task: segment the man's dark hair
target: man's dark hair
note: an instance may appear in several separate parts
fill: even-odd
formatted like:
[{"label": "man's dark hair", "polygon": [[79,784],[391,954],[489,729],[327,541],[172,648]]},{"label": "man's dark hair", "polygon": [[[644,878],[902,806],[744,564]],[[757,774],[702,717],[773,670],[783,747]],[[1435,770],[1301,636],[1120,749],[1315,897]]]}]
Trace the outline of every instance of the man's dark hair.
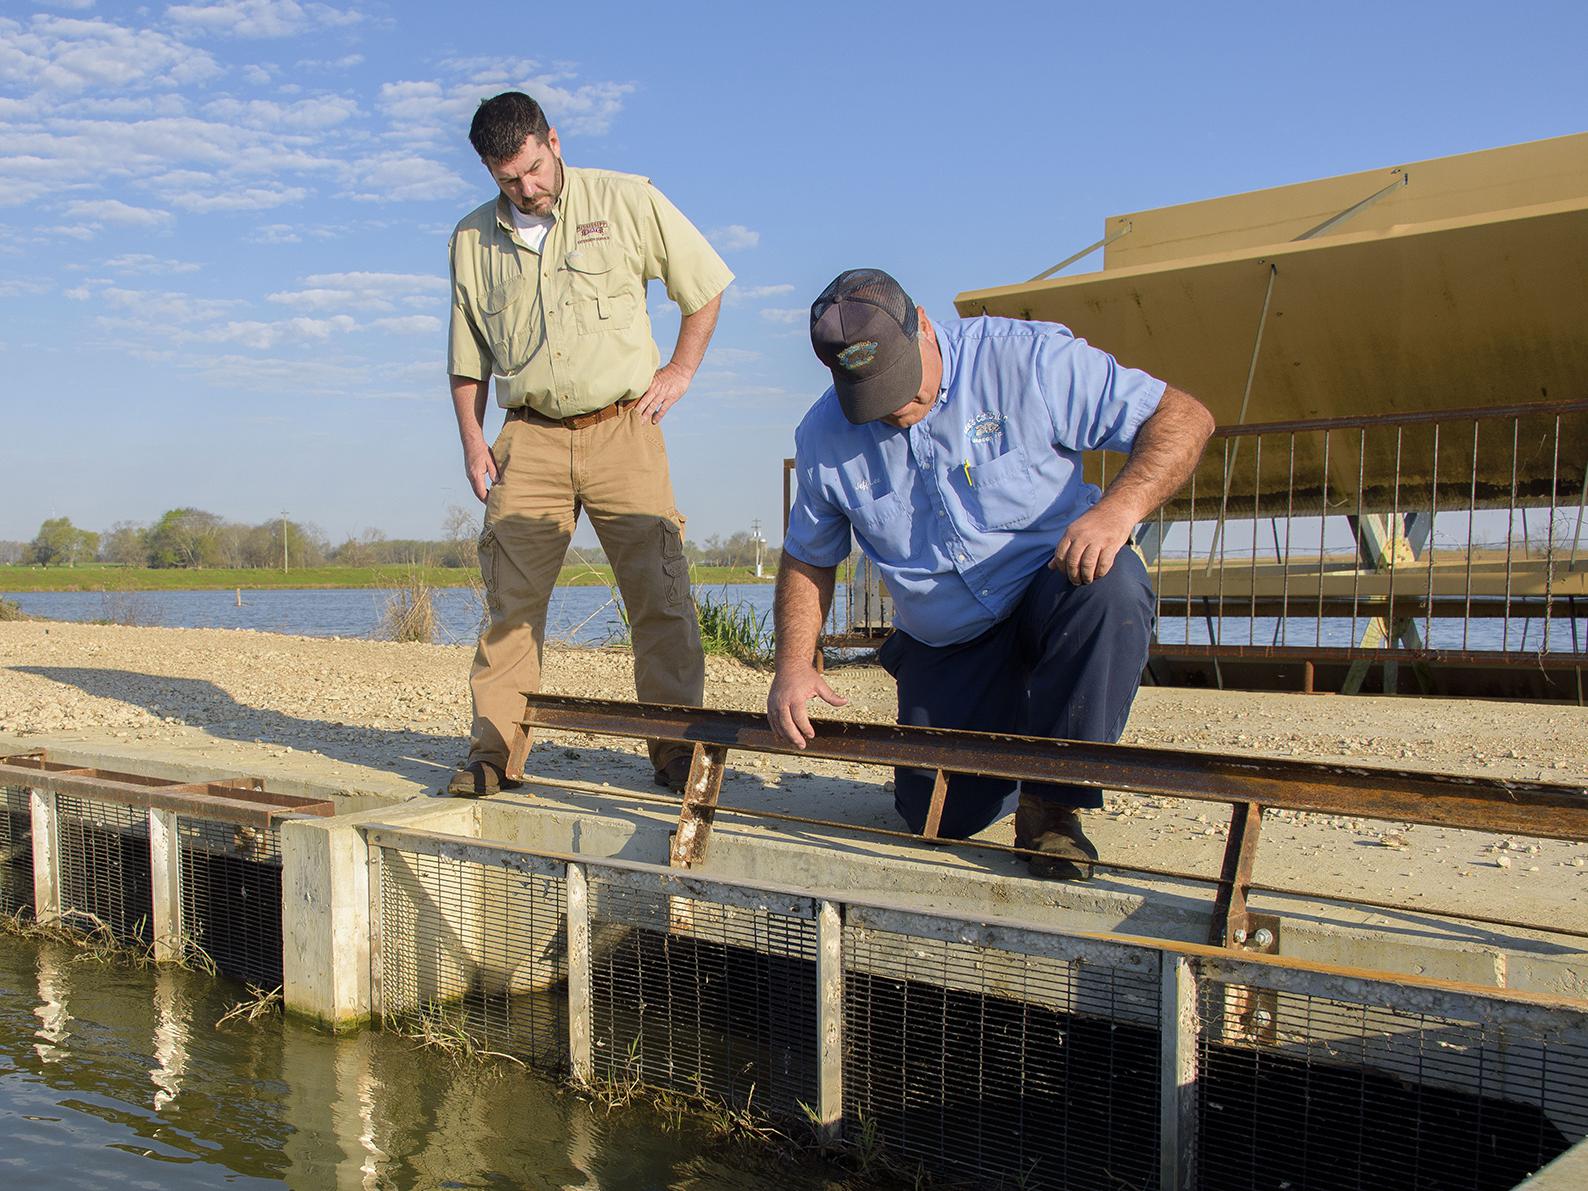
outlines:
[{"label": "man's dark hair", "polygon": [[532,135],[544,145],[549,131],[549,125],[539,104],[531,96],[511,90],[482,101],[473,118],[469,133],[470,143],[481,158],[489,162],[505,162],[516,156]]}]

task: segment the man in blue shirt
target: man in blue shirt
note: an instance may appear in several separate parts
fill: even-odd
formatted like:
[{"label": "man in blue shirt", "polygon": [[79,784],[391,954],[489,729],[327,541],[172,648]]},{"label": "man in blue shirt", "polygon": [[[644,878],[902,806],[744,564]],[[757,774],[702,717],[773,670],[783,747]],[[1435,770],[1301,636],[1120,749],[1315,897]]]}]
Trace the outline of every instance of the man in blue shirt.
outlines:
[{"label": "man in blue shirt", "polygon": [[[1146,661],[1155,604],[1144,565],[1127,546],[1133,529],[1187,481],[1215,424],[1207,409],[1192,397],[1091,347],[1057,324],[985,317],[934,324],[887,273],[847,270],[811,306],[812,345],[835,380],[796,431],[796,495],[784,544],[775,603],[777,661],[767,709],[773,733],[801,749],[815,735],[806,708],[813,697],[844,705],[814,666],[816,643],[851,536],[879,568],[894,602],[894,630],[879,657],[898,685],[901,724],[1114,742],[1122,731]],[[1026,782],[1016,811],[1016,844],[1043,853],[1030,864],[1037,876],[1085,879],[1097,855],[1075,811],[1102,807],[1101,792],[1074,786]],[[950,778],[939,831],[946,837],[968,837],[1004,815],[1015,782],[956,773]],[[925,827],[934,774],[900,768],[895,781],[895,805],[913,832]],[[1105,493],[1082,480],[1082,454],[1102,448],[1129,454]]]}]

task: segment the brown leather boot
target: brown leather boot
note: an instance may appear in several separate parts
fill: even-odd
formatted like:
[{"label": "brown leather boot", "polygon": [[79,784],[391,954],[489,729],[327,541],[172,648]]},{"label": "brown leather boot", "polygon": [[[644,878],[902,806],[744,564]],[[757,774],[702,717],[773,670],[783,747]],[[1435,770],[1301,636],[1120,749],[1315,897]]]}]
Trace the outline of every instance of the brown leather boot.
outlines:
[{"label": "brown leather boot", "polygon": [[507,790],[517,789],[521,783],[507,779],[503,770],[493,763],[485,761],[471,761],[453,775],[446,789],[448,796],[471,798],[485,797]]},{"label": "brown leather boot", "polygon": [[1077,813],[1074,809],[1042,797],[1021,792],[1015,819],[1015,846],[1041,852],[1041,856],[1026,857],[1028,869],[1035,878],[1056,880],[1090,880],[1092,875],[1092,861],[1098,860],[1099,852],[1083,831]]}]

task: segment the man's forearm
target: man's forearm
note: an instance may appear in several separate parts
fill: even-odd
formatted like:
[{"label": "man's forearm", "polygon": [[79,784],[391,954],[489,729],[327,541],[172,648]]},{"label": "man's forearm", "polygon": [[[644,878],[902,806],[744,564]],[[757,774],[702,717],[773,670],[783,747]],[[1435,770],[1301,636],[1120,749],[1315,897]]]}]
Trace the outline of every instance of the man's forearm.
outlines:
[{"label": "man's forearm", "polygon": [[484,442],[483,426],[489,386],[489,381],[453,375],[449,379],[461,441],[465,449]]},{"label": "man's forearm", "polygon": [[787,664],[813,665],[821,628],[834,593],[836,567],[822,568],[812,566],[784,552],[779,568],[774,599],[774,625],[777,667],[781,669]]},{"label": "man's forearm", "polygon": [[1123,468],[1109,485],[1098,505],[1119,513],[1133,525],[1146,519],[1187,482],[1215,425],[1212,415],[1200,401],[1169,385],[1155,411],[1138,430],[1135,443]]},{"label": "man's forearm", "polygon": [[720,294],[703,306],[681,318],[678,336],[669,364],[682,371],[691,379],[701,364],[718,320],[722,298]]}]

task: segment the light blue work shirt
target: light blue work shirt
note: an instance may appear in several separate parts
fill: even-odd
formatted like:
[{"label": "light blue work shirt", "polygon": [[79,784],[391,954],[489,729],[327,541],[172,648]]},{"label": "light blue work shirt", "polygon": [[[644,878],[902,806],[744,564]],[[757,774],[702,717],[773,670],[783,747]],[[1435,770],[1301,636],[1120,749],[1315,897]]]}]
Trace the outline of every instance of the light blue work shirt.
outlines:
[{"label": "light blue work shirt", "polygon": [[1096,503],[1102,493],[1081,478],[1083,452],[1101,449],[1129,453],[1139,428],[1157,407],[1166,385],[1146,373],[1125,367],[1058,324],[982,316],[933,324],[944,365],[942,388],[926,418],[905,430],[877,421],[856,426],[846,420],[831,388],[812,406],[795,433],[797,490],[782,548],[813,567],[834,567],[849,556],[851,537],[880,570],[893,601],[895,626],[929,646],[972,640],[1011,613],[1035,573],[1048,562],[1069,523]]}]

